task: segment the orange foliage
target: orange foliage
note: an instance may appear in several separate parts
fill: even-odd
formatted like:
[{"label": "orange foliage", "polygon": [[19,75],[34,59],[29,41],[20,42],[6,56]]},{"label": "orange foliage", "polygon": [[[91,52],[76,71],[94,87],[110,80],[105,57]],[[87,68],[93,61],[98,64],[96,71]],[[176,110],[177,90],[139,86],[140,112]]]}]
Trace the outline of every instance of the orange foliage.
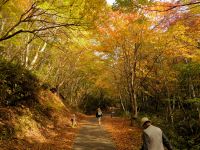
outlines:
[{"label": "orange foliage", "polygon": [[130,124],[129,120],[120,118],[115,118],[117,117],[112,118],[108,117],[104,117],[103,120],[104,127],[111,133],[113,141],[116,144],[117,150],[137,150],[140,148],[141,144],[141,129],[140,129],[136,126],[131,127]]}]

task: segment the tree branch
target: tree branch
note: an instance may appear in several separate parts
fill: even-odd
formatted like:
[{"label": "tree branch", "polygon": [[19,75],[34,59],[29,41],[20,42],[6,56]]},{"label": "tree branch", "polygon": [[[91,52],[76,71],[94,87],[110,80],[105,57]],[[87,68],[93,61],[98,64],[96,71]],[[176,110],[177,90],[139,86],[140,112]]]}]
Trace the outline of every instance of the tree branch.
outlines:
[{"label": "tree branch", "polygon": [[145,10],[150,11],[163,12],[169,11],[174,9],[178,7],[190,6],[191,5],[196,5],[200,4],[200,1],[196,2],[192,2],[184,4],[179,4],[172,6],[164,6],[166,7],[170,7],[164,10],[154,9],[148,9],[143,7],[137,6],[138,7],[139,7]]},{"label": "tree branch", "polygon": [[80,24],[60,24],[56,25],[47,27],[43,27],[38,29],[30,30],[24,30],[22,29],[15,32],[9,35],[4,36],[0,38],[0,42],[3,41],[4,41],[17,35],[21,33],[32,33],[33,34],[40,31],[45,31],[49,29],[56,28],[64,27],[75,26],[80,26]]},{"label": "tree branch", "polygon": [[4,5],[10,0],[2,0],[0,3],[0,11],[3,6]]}]

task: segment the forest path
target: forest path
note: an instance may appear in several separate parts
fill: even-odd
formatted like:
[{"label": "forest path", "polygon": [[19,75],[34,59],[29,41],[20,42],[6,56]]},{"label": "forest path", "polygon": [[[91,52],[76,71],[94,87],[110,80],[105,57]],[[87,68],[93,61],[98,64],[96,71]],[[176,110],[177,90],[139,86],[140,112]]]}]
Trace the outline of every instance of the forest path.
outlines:
[{"label": "forest path", "polygon": [[108,132],[107,133],[103,127],[103,126],[98,125],[97,119],[93,117],[94,118],[91,118],[87,121],[84,120],[81,124],[82,124],[82,127],[81,127],[79,132],[74,142],[74,144],[72,148],[72,150],[114,150],[116,149],[111,139],[111,137]]}]

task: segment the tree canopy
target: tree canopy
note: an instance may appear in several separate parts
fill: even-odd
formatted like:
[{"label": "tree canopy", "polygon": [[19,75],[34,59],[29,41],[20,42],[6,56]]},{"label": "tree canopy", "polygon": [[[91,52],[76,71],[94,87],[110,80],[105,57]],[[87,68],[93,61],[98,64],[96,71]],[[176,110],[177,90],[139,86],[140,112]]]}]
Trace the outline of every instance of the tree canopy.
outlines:
[{"label": "tree canopy", "polygon": [[[22,76],[25,68],[39,79],[41,84],[46,83],[63,95],[66,103],[74,107],[78,107],[86,112],[91,106],[93,110],[99,105],[104,107],[120,105],[122,112],[129,113],[132,121],[137,120],[144,113],[160,118],[163,125],[168,122],[169,134],[174,140],[174,145],[179,149],[190,148],[199,149],[200,93],[200,27],[200,2],[196,0],[172,1],[162,1],[156,0],[152,1],[142,0],[135,1],[129,0],[116,0],[112,7],[108,6],[105,0],[2,0],[0,4],[0,56],[3,61],[4,67],[0,66],[0,71],[5,72],[5,62],[21,66],[17,73]],[[4,82],[5,74],[1,73],[0,82]]]}]

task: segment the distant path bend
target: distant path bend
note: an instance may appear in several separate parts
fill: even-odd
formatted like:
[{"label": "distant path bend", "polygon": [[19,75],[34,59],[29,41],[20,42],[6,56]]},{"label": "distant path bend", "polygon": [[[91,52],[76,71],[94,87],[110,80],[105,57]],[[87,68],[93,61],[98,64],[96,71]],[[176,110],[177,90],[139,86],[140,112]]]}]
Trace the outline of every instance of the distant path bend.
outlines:
[{"label": "distant path bend", "polygon": [[103,126],[99,126],[97,122],[96,118],[92,118],[87,122],[83,122],[83,125],[80,129],[79,133],[76,138],[74,144],[72,148],[72,150],[116,150],[116,149],[113,143],[109,134],[104,130]]}]

